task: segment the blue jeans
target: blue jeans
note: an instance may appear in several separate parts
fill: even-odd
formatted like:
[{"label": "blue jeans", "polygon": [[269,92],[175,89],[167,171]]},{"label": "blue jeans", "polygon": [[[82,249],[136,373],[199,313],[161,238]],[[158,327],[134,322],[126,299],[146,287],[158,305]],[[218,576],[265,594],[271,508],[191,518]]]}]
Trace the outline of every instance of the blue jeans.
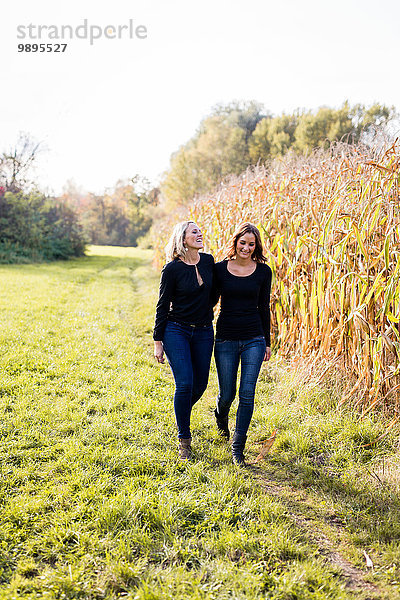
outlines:
[{"label": "blue jeans", "polygon": [[246,436],[253,412],[256,383],[266,350],[266,344],[264,336],[260,336],[246,340],[224,340],[216,339],[214,352],[219,384],[219,394],[217,400],[217,413],[222,418],[227,417],[236,394],[236,386],[239,363],[241,361],[241,371],[239,391],[239,404],[236,417],[236,433],[240,436]]},{"label": "blue jeans", "polygon": [[174,408],[179,438],[191,438],[190,419],[192,407],[201,397],[207,386],[214,340],[213,326],[196,328],[168,321],[165,330],[163,341],[164,351],[172,370],[175,381]]}]

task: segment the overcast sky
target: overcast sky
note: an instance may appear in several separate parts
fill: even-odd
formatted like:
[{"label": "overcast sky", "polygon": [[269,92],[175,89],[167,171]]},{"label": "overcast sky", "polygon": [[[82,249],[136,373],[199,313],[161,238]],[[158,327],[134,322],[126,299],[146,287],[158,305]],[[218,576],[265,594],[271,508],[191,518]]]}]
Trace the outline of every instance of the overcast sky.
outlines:
[{"label": "overcast sky", "polygon": [[[156,182],[169,163],[170,154],[194,134],[201,120],[215,104],[239,100],[257,100],[274,114],[301,108],[316,108],[322,105],[337,107],[344,102],[370,104],[376,101],[400,108],[399,49],[400,2],[396,0],[334,0],[203,0],[197,3],[186,0],[114,0],[106,4],[85,0],[8,0],[0,21],[0,50],[2,58],[2,88],[0,96],[0,152],[12,146],[21,131],[26,131],[48,148],[40,157],[39,182],[48,191],[59,193],[67,180],[72,179],[86,190],[97,192],[114,185],[118,179],[140,174]],[[91,45],[88,39],[65,40],[69,45],[64,53],[17,53],[17,43],[58,42],[53,39],[31,40],[17,38],[17,25],[71,25],[74,29],[85,22],[89,25],[116,28],[121,24],[147,27],[147,39],[129,38],[127,28],[121,30],[122,39],[98,39]]]}]

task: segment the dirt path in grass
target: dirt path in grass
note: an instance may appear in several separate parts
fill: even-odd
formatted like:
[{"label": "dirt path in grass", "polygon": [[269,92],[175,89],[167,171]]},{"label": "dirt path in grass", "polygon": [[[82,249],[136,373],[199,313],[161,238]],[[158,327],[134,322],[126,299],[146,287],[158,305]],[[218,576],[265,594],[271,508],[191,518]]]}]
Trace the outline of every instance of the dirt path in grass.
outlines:
[{"label": "dirt path in grass", "polygon": [[289,517],[308,539],[316,544],[320,555],[329,563],[338,569],[341,573],[347,589],[358,594],[364,600],[381,600],[385,597],[377,585],[367,581],[368,572],[355,566],[341,554],[339,547],[346,545],[348,537],[346,531],[339,521],[334,517],[317,515],[312,500],[304,490],[298,491],[287,482],[275,481],[268,476],[256,471],[258,481],[268,494],[272,495],[287,508],[287,513]]}]

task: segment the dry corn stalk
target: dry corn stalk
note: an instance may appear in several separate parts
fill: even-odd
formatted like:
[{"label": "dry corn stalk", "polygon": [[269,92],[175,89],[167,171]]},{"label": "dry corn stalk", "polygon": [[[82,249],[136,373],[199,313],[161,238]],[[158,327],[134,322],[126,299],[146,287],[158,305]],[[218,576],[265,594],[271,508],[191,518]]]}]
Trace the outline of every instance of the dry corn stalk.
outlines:
[{"label": "dry corn stalk", "polygon": [[[237,224],[247,219],[257,224],[261,231],[274,277],[271,301],[272,329],[273,338],[280,354],[287,357],[300,357],[327,365],[339,362],[348,375],[349,384],[341,402],[356,402],[364,412],[385,405],[385,409],[398,409],[400,375],[400,148],[398,143],[379,152],[361,147],[338,144],[332,146],[330,152],[319,152],[305,160],[284,159],[268,171],[263,166],[253,169],[223,185],[215,193],[196,200],[184,216],[200,223],[207,241],[207,248],[220,260],[224,255],[224,247]],[[165,238],[159,237],[156,249],[158,263],[162,262],[160,240],[164,246],[174,218],[165,224]]]}]

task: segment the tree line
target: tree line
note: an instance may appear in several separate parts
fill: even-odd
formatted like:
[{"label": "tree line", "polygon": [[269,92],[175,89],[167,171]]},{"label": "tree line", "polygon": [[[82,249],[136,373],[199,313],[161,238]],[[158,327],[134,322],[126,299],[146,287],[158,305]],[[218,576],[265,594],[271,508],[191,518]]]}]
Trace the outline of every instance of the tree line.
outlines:
[{"label": "tree line", "polygon": [[14,147],[0,155],[0,263],[6,263],[61,259],[82,255],[85,249],[85,241],[75,212],[56,200],[41,193],[30,178],[39,150],[39,144],[35,142],[26,134],[21,134]]},{"label": "tree line", "polygon": [[119,180],[113,188],[106,190],[102,195],[83,191],[71,181],[65,186],[64,193],[59,197],[59,201],[73,210],[77,215],[85,237],[92,244],[107,245],[136,246],[143,241],[153,222],[153,215],[157,210],[160,194],[159,189],[151,186],[149,181],[137,175],[127,180]]},{"label": "tree line", "polygon": [[351,106],[346,101],[339,109],[322,107],[315,111],[307,110],[298,110],[290,114],[283,113],[274,117],[261,104],[254,102],[217,105],[207,117],[202,120],[196,134],[172,155],[169,169],[164,175],[161,186],[162,193],[172,205],[187,204],[194,196],[211,191],[229,175],[242,173],[248,166],[268,162],[284,155],[290,151],[300,154],[308,154],[316,147],[328,148],[332,141],[341,140],[351,144],[361,142],[369,143],[377,130],[384,128],[397,116],[394,108],[376,104],[369,107],[359,104]]},{"label": "tree line", "polygon": [[118,181],[114,187],[97,194],[83,191],[72,182],[68,183],[60,197],[49,196],[41,192],[31,177],[40,148],[28,135],[22,134],[13,148],[0,154],[0,262],[61,259],[83,255],[87,244],[134,246],[154,236],[146,236],[153,225],[153,232],[171,208],[177,215],[196,196],[212,191],[229,176],[242,174],[250,165],[265,164],[288,153],[307,154],[317,147],[327,147],[333,140],[343,140],[351,144],[362,142],[371,143],[377,130],[386,128],[397,116],[394,108],[378,104],[369,107],[359,104],[351,107],[346,101],[339,109],[323,107],[315,111],[299,110],[289,114],[272,115],[259,103],[253,101],[216,106],[207,117],[202,120],[194,136],[172,155],[169,168],[162,178],[160,188],[154,187],[144,178],[137,175],[129,179]]},{"label": "tree line", "polygon": [[83,255],[87,244],[136,246],[150,229],[159,198],[159,190],[152,187],[146,179],[136,176],[126,181],[118,181],[114,188],[106,191],[102,194],[95,194],[81,190],[70,181],[60,196],[49,196],[41,192],[31,177],[41,146],[32,140],[29,135],[22,134],[13,148],[0,154],[0,263],[6,263],[64,259]]}]

